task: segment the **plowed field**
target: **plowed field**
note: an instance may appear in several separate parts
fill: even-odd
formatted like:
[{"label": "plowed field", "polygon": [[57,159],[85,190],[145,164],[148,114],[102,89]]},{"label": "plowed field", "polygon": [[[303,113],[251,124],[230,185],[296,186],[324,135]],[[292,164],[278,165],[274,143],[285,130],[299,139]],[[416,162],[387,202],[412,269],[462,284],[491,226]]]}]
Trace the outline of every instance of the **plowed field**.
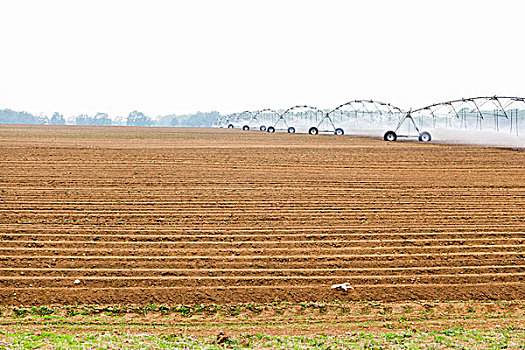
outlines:
[{"label": "plowed field", "polygon": [[[3,305],[118,303],[221,303],[285,301],[418,300],[525,300],[525,152],[516,150],[407,142],[388,143],[380,140],[362,138],[277,134],[208,129],[0,126],[0,300]],[[331,290],[331,284],[349,282],[355,289],[347,291]]]}]

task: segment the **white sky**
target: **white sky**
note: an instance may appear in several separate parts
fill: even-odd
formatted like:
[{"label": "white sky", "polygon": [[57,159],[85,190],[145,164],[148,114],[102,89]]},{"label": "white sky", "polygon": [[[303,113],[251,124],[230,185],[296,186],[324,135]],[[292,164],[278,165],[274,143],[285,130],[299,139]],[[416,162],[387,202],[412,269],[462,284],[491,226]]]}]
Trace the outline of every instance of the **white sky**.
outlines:
[{"label": "white sky", "polygon": [[420,106],[449,99],[482,95],[508,95],[525,96],[525,3],[521,1],[407,1],[265,0],[110,1],[1,0],[0,5],[0,107],[49,114],[57,110],[68,116],[81,113],[107,112],[113,117],[138,109],[153,117],[162,114],[217,110],[225,113],[266,108],[280,109],[301,103],[330,109],[352,99],[374,99],[407,108]]}]

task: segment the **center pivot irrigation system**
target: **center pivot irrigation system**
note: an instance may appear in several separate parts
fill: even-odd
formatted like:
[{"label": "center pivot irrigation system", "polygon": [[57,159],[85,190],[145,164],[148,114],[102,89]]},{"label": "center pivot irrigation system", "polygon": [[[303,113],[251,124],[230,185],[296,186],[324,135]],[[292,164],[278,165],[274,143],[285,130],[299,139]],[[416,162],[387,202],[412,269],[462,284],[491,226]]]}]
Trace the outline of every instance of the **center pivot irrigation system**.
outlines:
[{"label": "center pivot irrigation system", "polygon": [[396,141],[399,137],[416,138],[423,143],[431,141],[434,133],[444,135],[448,133],[469,131],[484,132],[502,132],[518,136],[525,132],[525,98],[492,96],[458,99],[434,104],[421,108],[406,111],[390,104],[373,100],[353,100],[330,110],[323,110],[316,107],[301,105],[279,111],[267,109],[252,112],[248,111],[224,116],[216,120],[214,127],[241,128],[246,131],[251,130],[265,131],[271,133],[278,131],[292,133],[307,133],[313,135],[324,133],[339,135],[350,134],[375,136],[382,135],[385,141]]}]

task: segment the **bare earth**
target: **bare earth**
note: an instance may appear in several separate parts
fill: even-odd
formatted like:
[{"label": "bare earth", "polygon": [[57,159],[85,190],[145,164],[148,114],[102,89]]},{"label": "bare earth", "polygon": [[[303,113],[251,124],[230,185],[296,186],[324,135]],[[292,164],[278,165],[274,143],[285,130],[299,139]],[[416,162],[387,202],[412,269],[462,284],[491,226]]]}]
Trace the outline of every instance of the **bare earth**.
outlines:
[{"label": "bare earth", "polygon": [[[50,305],[146,305],[251,304],[291,302],[290,310],[300,310],[300,303],[336,302],[356,309],[362,300],[386,302],[393,310],[408,303],[410,316],[422,312],[417,306],[430,300],[461,301],[489,306],[477,316],[491,328],[491,310],[500,310],[497,301],[513,301],[514,315],[502,319],[522,327],[525,286],[525,153],[519,150],[382,141],[363,138],[277,134],[207,129],[96,127],[0,126],[0,302],[4,307]],[[334,334],[354,329],[369,317],[356,310],[355,326],[345,328],[345,312],[333,311],[320,318]],[[354,290],[331,290],[331,284],[349,282]],[[203,327],[204,334],[212,334],[218,326]],[[300,330],[289,325],[287,332],[302,334]],[[379,319],[379,330],[391,321]]]}]

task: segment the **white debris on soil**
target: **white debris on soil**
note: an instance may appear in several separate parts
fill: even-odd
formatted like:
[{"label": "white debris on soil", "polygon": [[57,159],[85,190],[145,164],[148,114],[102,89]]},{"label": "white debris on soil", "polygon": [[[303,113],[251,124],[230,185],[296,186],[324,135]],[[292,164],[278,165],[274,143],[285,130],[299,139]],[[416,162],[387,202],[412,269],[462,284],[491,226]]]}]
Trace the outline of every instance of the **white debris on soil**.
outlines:
[{"label": "white debris on soil", "polygon": [[355,289],[347,282],[340,284],[335,284],[331,286],[331,289],[338,289],[338,288],[342,289],[346,291],[349,289]]},{"label": "white debris on soil", "polygon": [[81,283],[80,280],[76,279],[74,282],[74,284],[80,284]]}]

